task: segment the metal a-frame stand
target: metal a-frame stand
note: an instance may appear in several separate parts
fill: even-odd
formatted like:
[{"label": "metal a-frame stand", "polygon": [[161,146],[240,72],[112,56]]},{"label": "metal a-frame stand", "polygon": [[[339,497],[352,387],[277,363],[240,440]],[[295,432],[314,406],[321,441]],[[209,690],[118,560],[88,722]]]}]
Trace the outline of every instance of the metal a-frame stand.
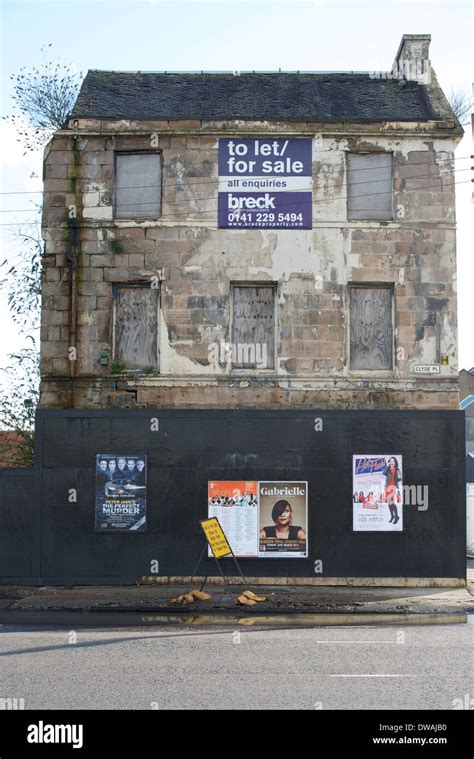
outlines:
[{"label": "metal a-frame stand", "polygon": [[[211,544],[206,539],[206,541],[198,561],[194,569],[191,581],[191,586],[195,576],[203,558],[209,546],[210,547],[218,568],[220,574],[223,580],[224,585],[228,585],[228,584],[224,575],[217,556],[215,555]],[[227,558],[231,555],[237,568],[238,572],[242,579],[244,585],[247,585],[247,581],[244,577],[236,558],[229,543],[230,552],[219,558]],[[202,590],[208,578],[208,575],[206,575],[201,585],[200,590]]]}]

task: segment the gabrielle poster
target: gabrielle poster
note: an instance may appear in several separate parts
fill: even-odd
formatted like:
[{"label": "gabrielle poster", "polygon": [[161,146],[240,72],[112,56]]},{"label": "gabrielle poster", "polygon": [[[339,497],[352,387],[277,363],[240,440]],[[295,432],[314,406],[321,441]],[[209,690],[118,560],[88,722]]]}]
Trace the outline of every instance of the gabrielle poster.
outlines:
[{"label": "gabrielle poster", "polygon": [[258,556],[268,558],[306,558],[308,554],[307,533],[307,504],[308,486],[307,482],[289,482],[259,481],[259,549]]},{"label": "gabrielle poster", "polygon": [[401,532],[403,528],[403,481],[402,458],[401,454],[386,454],[376,455],[358,454],[353,456],[353,531],[380,531]]}]

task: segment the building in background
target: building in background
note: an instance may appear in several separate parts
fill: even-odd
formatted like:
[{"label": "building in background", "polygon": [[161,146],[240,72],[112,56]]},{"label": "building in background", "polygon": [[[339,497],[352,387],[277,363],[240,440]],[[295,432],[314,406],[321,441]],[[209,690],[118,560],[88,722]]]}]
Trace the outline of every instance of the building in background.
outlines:
[{"label": "building in background", "polygon": [[466,421],[466,453],[474,453],[474,367],[469,370],[462,369],[459,374],[459,394],[460,408],[465,411]]},{"label": "building in background", "polygon": [[466,494],[467,502],[467,546],[468,554],[474,555],[474,367],[469,370],[461,369],[460,376],[460,409],[465,413],[466,437],[466,486],[467,490]]}]

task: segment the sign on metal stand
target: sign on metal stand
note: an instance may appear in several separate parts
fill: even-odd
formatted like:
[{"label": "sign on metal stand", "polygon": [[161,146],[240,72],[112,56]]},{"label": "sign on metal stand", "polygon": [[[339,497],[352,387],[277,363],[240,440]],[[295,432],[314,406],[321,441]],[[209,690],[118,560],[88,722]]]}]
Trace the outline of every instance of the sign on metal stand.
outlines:
[{"label": "sign on metal stand", "polygon": [[[243,575],[239,565],[231,547],[217,518],[213,517],[199,521],[206,538],[206,541],[196,566],[194,570],[191,582],[193,581],[202,560],[209,546],[211,550],[224,584],[227,584],[226,580],[218,560],[231,555],[244,584],[248,584]],[[202,590],[208,578],[207,574],[202,583],[200,590]]]}]

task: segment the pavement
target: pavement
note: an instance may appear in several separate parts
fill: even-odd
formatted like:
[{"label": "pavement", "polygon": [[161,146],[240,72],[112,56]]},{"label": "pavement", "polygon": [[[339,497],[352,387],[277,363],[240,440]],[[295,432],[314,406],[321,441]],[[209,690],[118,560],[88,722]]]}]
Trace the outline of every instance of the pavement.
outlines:
[{"label": "pavement", "polygon": [[[474,614],[474,568],[469,567],[466,588],[397,587],[312,586],[248,585],[237,584],[230,586],[210,584],[203,589],[212,596],[209,600],[197,601],[187,606],[173,604],[172,599],[194,589],[199,589],[200,583],[196,582],[191,586],[160,584],[125,586],[48,586],[42,587],[0,586],[0,608],[3,612],[14,611],[74,611],[151,612],[181,614],[194,614],[198,611],[207,614],[235,614],[236,610],[249,614],[307,614],[329,613],[412,614]],[[240,606],[235,599],[247,588],[266,599],[251,606]]]}]

